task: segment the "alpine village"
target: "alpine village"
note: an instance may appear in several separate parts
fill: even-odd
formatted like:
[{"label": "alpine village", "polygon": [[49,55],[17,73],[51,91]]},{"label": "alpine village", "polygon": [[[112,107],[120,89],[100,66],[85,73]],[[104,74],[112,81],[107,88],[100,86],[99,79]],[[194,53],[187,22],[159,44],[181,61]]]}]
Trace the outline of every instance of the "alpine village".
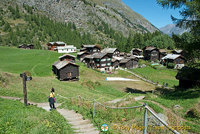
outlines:
[{"label": "alpine village", "polygon": [[174,32],[166,33],[161,28],[159,29],[142,16],[131,9],[124,0],[0,0],[0,110],[0,134],[77,134],[188,134],[200,134],[200,20],[200,0],[155,0],[156,4],[161,8],[175,9],[179,10],[181,17],[177,18],[172,16],[171,18],[176,26],[185,30],[181,33],[177,34]]}]

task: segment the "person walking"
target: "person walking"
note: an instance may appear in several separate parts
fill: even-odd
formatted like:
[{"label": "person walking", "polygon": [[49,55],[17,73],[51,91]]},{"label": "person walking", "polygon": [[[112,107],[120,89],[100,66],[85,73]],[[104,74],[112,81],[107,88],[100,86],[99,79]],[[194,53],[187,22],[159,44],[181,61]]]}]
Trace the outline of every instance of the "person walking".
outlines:
[{"label": "person walking", "polygon": [[55,91],[53,87],[51,90],[50,96],[49,94],[49,99],[50,111],[53,109],[56,109],[55,106],[54,102],[55,103],[56,102],[55,97],[55,92],[54,94]]}]

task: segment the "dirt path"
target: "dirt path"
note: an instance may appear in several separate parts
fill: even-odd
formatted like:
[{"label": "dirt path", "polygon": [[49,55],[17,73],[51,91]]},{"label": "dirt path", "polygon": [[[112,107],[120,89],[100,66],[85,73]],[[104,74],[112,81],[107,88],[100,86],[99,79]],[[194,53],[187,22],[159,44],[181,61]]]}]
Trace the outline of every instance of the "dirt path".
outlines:
[{"label": "dirt path", "polygon": [[[67,122],[73,126],[71,127],[75,129],[74,131],[75,133],[86,134],[99,134],[99,131],[93,126],[94,125],[90,123],[90,120],[84,120],[82,115],[73,111],[74,110],[70,110],[57,108],[56,110],[67,120],[69,121]],[[34,105],[38,105],[36,106],[44,109],[44,110],[49,111],[49,103],[43,103],[27,102]],[[23,103],[23,100],[21,98],[13,97],[4,96],[0,96],[0,98],[13,100],[17,100]],[[60,106],[62,104],[56,104],[56,107]]]}]

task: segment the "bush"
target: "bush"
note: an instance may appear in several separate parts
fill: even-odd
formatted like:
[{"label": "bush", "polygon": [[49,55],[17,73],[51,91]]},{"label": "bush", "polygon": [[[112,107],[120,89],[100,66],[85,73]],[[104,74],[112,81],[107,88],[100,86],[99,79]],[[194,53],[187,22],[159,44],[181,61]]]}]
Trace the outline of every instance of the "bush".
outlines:
[{"label": "bush", "polygon": [[167,69],[168,68],[173,69],[175,66],[175,64],[173,63],[168,63]]}]

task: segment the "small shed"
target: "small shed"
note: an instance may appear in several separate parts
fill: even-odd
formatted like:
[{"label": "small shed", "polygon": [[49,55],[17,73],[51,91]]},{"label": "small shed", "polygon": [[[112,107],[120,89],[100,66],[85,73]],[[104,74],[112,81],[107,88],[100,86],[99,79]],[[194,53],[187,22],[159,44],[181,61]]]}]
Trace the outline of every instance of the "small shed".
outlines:
[{"label": "small shed", "polygon": [[65,54],[65,55],[59,57],[60,62],[61,61],[65,61],[64,60],[66,61],[73,62],[74,64],[75,60],[75,56],[69,54]]},{"label": "small shed", "polygon": [[120,61],[120,60],[113,58],[111,60],[111,67],[112,65],[113,69],[117,69],[118,68],[120,64],[119,65]]},{"label": "small shed", "polygon": [[133,67],[133,63],[131,59],[124,59],[120,60],[120,67],[130,69],[134,68]]},{"label": "small shed", "polygon": [[151,47],[147,46],[149,47],[144,47],[143,50],[144,59],[147,60],[149,60],[154,61],[159,60],[159,50],[155,47]]},{"label": "small shed", "polygon": [[58,61],[53,64],[52,67],[53,72],[56,74],[58,79],[61,80],[78,80],[79,78],[79,66],[71,62],[65,61],[65,60],[63,61]]},{"label": "small shed", "polygon": [[136,57],[132,55],[133,56],[127,57],[127,59],[131,59],[133,67],[133,68],[137,68],[138,66],[138,60],[140,60]]},{"label": "small shed", "polygon": [[106,53],[111,57],[115,57],[113,56],[118,57],[120,56],[120,51],[116,48],[105,48],[100,52],[105,53]]},{"label": "small shed", "polygon": [[138,48],[134,48],[131,50],[131,54],[134,55],[141,56],[142,54],[142,50]]},{"label": "small shed", "polygon": [[184,67],[180,70],[179,71],[176,76],[176,79],[180,80],[179,81],[179,87],[184,88],[191,88],[196,86],[200,87],[200,69],[188,67]]}]

